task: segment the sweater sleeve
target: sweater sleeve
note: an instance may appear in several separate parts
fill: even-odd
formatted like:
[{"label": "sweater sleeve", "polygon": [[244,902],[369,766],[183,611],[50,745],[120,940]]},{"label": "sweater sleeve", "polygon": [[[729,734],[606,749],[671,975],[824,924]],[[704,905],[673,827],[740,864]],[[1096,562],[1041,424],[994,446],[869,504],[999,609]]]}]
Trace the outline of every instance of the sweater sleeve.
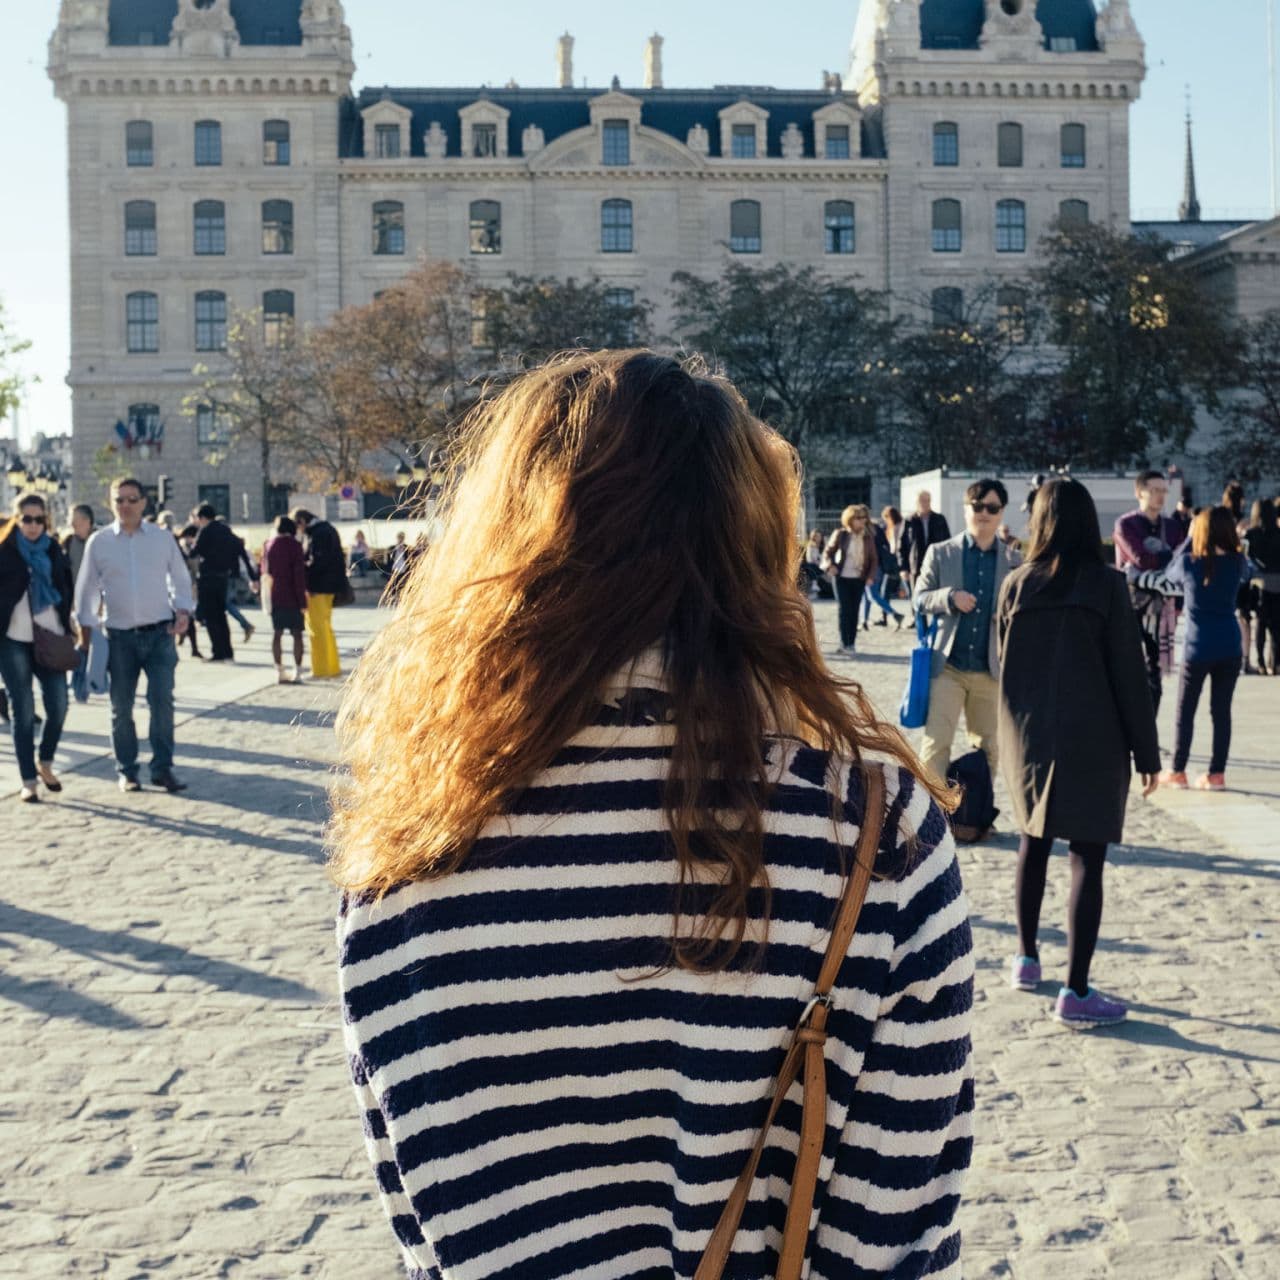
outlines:
[{"label": "sweater sleeve", "polygon": [[898,795],[889,812],[902,814],[898,833],[916,860],[896,888],[894,946],[876,1021],[837,1154],[821,1218],[831,1228],[813,1257],[813,1275],[832,1279],[842,1276],[960,1280],[960,1235],[954,1221],[972,1148],[973,1086],[970,1037],[974,969],[971,932],[953,839],[942,811],[908,774],[901,772]]},{"label": "sweater sleeve", "polygon": [[1118,711],[1136,767],[1140,773],[1159,773],[1161,766],[1155,716],[1148,681],[1139,628],[1123,577],[1116,575],[1107,626],[1106,645],[1107,664]]}]

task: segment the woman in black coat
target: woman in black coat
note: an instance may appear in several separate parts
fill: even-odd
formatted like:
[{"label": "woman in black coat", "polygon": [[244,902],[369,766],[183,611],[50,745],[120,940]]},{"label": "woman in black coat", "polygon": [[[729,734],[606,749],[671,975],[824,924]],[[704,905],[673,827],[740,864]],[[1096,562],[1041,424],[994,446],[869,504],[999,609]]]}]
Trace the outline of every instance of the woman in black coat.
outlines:
[{"label": "woman in black coat", "polygon": [[[24,493],[16,503],[16,516],[0,529],[0,672],[10,705],[14,748],[21,780],[21,798],[25,803],[38,800],[40,779],[52,793],[63,789],[52,768],[68,705],[68,687],[65,672],[42,669],[35,661],[35,632],[38,627],[64,635],[72,635],[72,572],[66,553],[48,531],[49,514],[43,496]],[[37,763],[34,734],[36,720],[33,679],[40,684],[45,715]]]},{"label": "woman in black coat", "polygon": [[1017,914],[1021,954],[1012,959],[1011,986],[1034,991],[1041,979],[1037,935],[1049,856],[1055,837],[1069,841],[1072,881],[1069,914],[1069,971],[1054,1016],[1072,1026],[1103,1025],[1123,1020],[1126,1005],[1090,989],[1087,979],[1100,925],[1103,899],[1102,881],[1107,845],[1121,840],[1133,760],[1142,776],[1145,796],[1154,792],[1160,767],[1155,721],[1139,636],[1125,578],[1105,563],[1096,509],[1087,488],[1070,478],[1053,478],[1038,490],[1032,510],[1027,561],[1005,580],[997,607],[997,639],[1000,664],[999,746],[1001,763],[1022,835],[1017,876]]}]

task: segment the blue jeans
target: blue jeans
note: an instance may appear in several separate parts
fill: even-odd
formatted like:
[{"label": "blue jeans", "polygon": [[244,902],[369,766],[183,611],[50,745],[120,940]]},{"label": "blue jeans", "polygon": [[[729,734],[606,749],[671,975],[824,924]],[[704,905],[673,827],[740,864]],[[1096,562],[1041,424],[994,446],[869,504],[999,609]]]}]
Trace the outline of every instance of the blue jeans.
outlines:
[{"label": "blue jeans", "polygon": [[238,584],[238,578],[233,576],[228,580],[226,603],[226,613],[236,620],[244,630],[248,631],[253,628],[238,604],[237,596]]},{"label": "blue jeans", "polygon": [[878,606],[886,617],[891,614],[895,617],[901,616],[882,592],[887,577],[882,572],[868,586],[862,605],[862,615],[864,622],[869,619],[872,605]]},{"label": "blue jeans", "polygon": [[45,718],[38,757],[42,763],[51,764],[54,759],[68,709],[68,687],[65,673],[46,671],[34,665],[34,644],[0,637],[0,674],[10,702],[13,743],[21,779],[25,783],[37,779],[34,737],[35,708],[33,679],[40,682]]},{"label": "blue jeans", "polygon": [[1212,663],[1189,662],[1184,659],[1178,691],[1173,768],[1175,772],[1184,772],[1188,763],[1193,736],[1194,721],[1202,690],[1207,679],[1210,684],[1212,731],[1212,749],[1208,773],[1213,774],[1225,773],[1232,736],[1232,701],[1240,670],[1240,657]]},{"label": "blue jeans", "polygon": [[153,781],[164,777],[172,770],[174,750],[174,679],[177,662],[176,640],[163,628],[149,631],[109,630],[108,664],[112,713],[112,739],[117,771],[126,778],[138,780],[138,741],[133,715],[134,702],[140,675],[147,676],[147,701],[150,713],[149,735],[151,750],[150,772]]}]

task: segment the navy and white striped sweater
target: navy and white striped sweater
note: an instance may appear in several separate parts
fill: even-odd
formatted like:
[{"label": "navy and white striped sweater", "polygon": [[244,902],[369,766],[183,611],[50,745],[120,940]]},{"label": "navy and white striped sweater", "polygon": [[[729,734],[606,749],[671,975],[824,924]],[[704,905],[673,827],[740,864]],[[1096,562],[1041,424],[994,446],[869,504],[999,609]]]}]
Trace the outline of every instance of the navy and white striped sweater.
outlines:
[{"label": "navy and white striped sweater", "polygon": [[[676,866],[660,804],[672,731],[654,712],[654,696],[611,690],[597,723],[577,736],[504,818],[489,825],[460,873],[400,888],[379,901],[344,900],[338,926],[345,1033],[369,1154],[409,1275],[417,1280],[677,1280],[691,1276],[759,1129],[793,1026],[813,990],[842,884],[823,753],[784,739],[769,744],[781,780],[766,816],[766,862],[775,896],[763,971],[712,976],[675,972],[633,983],[667,954]],[[888,813],[877,866],[889,877],[872,882],[829,1018],[827,1132],[809,1248],[810,1280],[960,1276],[959,1237],[953,1221],[971,1150],[972,1083],[969,1041],[973,964],[967,911],[946,819],[908,772],[886,765]],[[763,1280],[774,1275],[798,1137],[802,1088],[797,1082],[775,1121],[725,1279]],[[845,766],[844,857],[854,848],[862,805],[861,780]],[[631,673],[632,690],[658,678]]]}]

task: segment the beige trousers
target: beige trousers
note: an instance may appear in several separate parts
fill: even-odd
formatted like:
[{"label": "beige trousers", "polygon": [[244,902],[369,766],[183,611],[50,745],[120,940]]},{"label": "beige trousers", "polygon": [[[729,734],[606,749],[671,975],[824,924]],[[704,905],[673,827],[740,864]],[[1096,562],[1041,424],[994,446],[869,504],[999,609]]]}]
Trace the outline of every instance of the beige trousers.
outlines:
[{"label": "beige trousers", "polygon": [[998,683],[989,673],[964,671],[948,665],[931,681],[928,716],[921,747],[923,762],[939,781],[945,782],[952,747],[962,711],[971,745],[986,753],[993,778],[997,777]]}]

